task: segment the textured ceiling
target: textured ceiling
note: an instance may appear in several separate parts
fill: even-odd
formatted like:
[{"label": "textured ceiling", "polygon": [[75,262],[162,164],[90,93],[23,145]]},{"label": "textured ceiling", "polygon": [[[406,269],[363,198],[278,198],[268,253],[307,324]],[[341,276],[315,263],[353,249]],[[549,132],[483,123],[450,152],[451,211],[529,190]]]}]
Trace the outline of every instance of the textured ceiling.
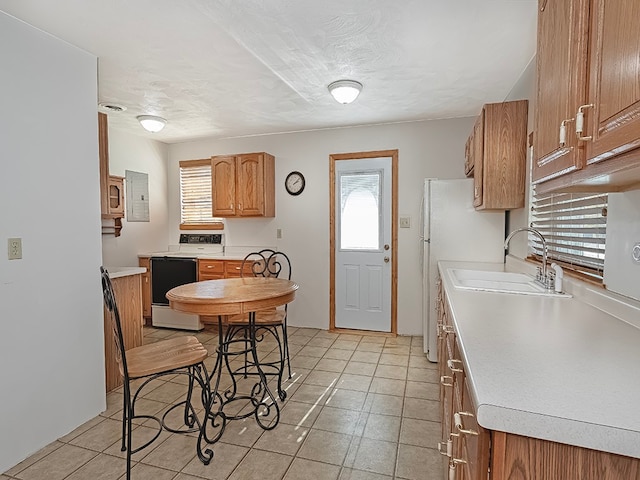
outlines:
[{"label": "textured ceiling", "polygon": [[[113,128],[171,143],[204,137],[228,137],[380,123],[472,116],[478,113],[483,103],[503,101],[535,54],[536,0],[229,0],[0,0],[0,9],[99,57],[99,101],[127,106],[126,112],[109,114],[109,125]],[[351,105],[340,105],[327,92],[327,84],[346,77],[365,84],[360,97]],[[146,134],[134,118],[142,113],[165,117],[169,121],[162,133]]]}]

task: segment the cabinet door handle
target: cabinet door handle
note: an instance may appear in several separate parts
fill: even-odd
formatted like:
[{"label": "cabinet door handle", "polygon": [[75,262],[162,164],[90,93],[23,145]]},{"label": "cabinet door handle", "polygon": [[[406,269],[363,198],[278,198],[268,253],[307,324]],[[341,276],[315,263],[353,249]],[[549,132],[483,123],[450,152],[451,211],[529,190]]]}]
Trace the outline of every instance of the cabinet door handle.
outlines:
[{"label": "cabinet door handle", "polygon": [[454,423],[459,432],[463,434],[478,436],[478,432],[474,430],[464,429],[462,421],[462,416],[475,417],[475,415],[469,412],[455,412],[454,415]]},{"label": "cabinet door handle", "polygon": [[440,377],[440,382],[442,386],[447,387],[452,387],[453,385],[453,377],[444,375]]},{"label": "cabinet door handle", "polygon": [[566,119],[561,122],[559,132],[559,145],[560,147],[564,147],[566,143],[566,137],[567,139],[566,133],[567,133],[566,129],[567,123],[573,122],[576,118],[569,118],[571,119]]},{"label": "cabinet door handle", "polygon": [[452,372],[461,373],[464,371],[462,370],[464,369],[455,367],[456,364],[462,364],[462,361],[457,359],[451,359],[447,360],[447,365],[448,367]]},{"label": "cabinet door handle", "polygon": [[442,329],[445,334],[454,334],[455,332],[453,326],[449,325],[443,325]]},{"label": "cabinet door handle", "polygon": [[579,107],[575,117],[576,125],[575,132],[576,130],[576,135],[579,141],[583,141],[592,140],[592,136],[582,136],[584,128],[584,110],[594,107],[594,104],[586,104]]}]

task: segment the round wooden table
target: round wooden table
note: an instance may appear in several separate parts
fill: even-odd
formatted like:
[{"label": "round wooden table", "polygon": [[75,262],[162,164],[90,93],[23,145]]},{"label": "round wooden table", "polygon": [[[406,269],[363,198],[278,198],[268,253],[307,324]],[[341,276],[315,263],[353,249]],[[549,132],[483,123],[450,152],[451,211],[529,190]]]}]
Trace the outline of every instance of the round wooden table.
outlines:
[{"label": "round wooden table", "polygon": [[[240,419],[253,415],[262,429],[271,430],[279,423],[280,409],[276,397],[272,394],[263,368],[268,367],[260,364],[256,344],[263,335],[264,327],[256,325],[254,312],[273,308],[287,304],[294,300],[298,285],[293,281],[271,277],[247,277],[204,281],[182,285],[169,290],[166,295],[171,307],[177,311],[209,317],[218,317],[219,344],[216,350],[216,363],[211,373],[210,392],[202,392],[205,403],[205,411],[198,442],[198,448],[201,452],[201,442],[214,443],[220,439],[228,420]],[[229,359],[240,354],[251,355],[254,373],[259,378],[248,394],[239,394]],[[241,338],[228,333],[223,334],[223,317],[237,314],[247,315],[248,323]],[[244,406],[240,413],[231,415],[224,412],[224,406],[239,400],[247,401],[253,408],[247,413]],[[221,394],[219,389],[224,361],[234,385]],[[282,371],[284,367],[281,355],[280,367],[275,372],[278,377],[278,395],[283,402],[287,394],[281,387]],[[267,330],[277,337],[277,330]],[[244,378],[247,378],[247,369],[245,365]],[[213,433],[209,433],[208,428],[213,429]]]},{"label": "round wooden table", "polygon": [[171,308],[182,312],[207,316],[246,314],[253,312],[283,305],[293,301],[298,285],[293,281],[271,277],[250,277],[246,278],[234,278],[204,281],[182,285],[169,290],[166,295]]}]

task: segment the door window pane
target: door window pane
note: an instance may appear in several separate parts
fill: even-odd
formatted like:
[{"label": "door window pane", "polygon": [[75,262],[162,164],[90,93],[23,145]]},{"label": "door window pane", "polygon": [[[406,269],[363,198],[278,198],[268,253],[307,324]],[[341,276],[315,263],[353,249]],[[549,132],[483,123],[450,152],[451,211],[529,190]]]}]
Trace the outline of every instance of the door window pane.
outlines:
[{"label": "door window pane", "polygon": [[371,171],[367,172],[340,174],[340,249],[345,250],[379,250],[381,233],[381,187],[382,171]]}]

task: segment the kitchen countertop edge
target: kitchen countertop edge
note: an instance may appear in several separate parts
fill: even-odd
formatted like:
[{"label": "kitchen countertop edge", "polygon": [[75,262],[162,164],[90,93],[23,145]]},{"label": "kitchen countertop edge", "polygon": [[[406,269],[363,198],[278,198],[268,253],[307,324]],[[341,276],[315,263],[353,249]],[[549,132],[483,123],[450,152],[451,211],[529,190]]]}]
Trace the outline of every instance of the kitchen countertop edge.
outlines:
[{"label": "kitchen countertop edge", "polygon": [[147,270],[143,267],[128,267],[105,267],[108,272],[111,279],[121,278],[123,277],[141,274],[145,273]]},{"label": "kitchen countertop edge", "polygon": [[[548,346],[549,356],[541,358],[527,357],[525,342],[536,342],[532,348],[544,349],[544,332],[538,332],[532,319],[559,332],[580,326],[580,319],[567,319],[566,312],[577,312],[588,318],[583,322],[588,333],[576,332],[576,338],[588,340],[593,332],[610,329],[640,338],[640,331],[625,329],[623,321],[574,298],[551,298],[461,290],[455,289],[447,273],[447,269],[456,268],[502,271],[506,268],[500,263],[439,262],[441,277],[452,312],[452,321],[457,334],[471,392],[477,411],[477,421],[484,428],[633,457],[640,458],[640,415],[636,409],[627,409],[630,418],[623,422],[623,414],[607,401],[620,392],[616,390],[605,393],[595,383],[591,388],[589,401],[580,402],[588,388],[582,383],[579,375],[570,375],[573,367],[576,373],[589,366],[581,364],[589,354],[588,349],[594,349],[587,341],[557,348],[552,344]],[[620,388],[625,384],[624,395],[631,399],[640,397],[640,382],[633,382],[633,375],[620,368],[616,359],[599,358],[597,375],[609,374],[620,380]],[[536,300],[545,318],[537,318],[538,312],[527,313]],[[568,362],[566,366],[550,364],[559,354]],[[526,317],[521,324],[507,320],[511,317]],[[594,414],[593,406],[602,398],[601,410]],[[557,379],[564,368],[567,373],[562,382]],[[570,335],[566,333],[558,340],[565,340]],[[533,395],[522,393],[532,388]],[[490,312],[490,319],[480,317]],[[571,365],[572,360],[578,361],[577,365]],[[518,356],[524,350],[523,359]],[[479,329],[480,321],[485,328]],[[608,339],[610,344],[617,339]]]}]

